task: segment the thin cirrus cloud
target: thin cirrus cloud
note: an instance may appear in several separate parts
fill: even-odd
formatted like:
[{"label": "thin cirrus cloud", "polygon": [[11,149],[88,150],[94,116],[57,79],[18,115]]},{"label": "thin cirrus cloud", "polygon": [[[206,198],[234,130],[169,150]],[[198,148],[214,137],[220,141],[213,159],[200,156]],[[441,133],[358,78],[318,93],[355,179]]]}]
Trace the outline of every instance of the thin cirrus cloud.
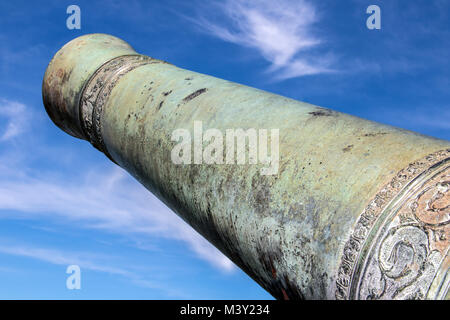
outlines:
[{"label": "thin cirrus cloud", "polygon": [[[440,130],[443,134],[446,132],[450,132],[450,111],[450,107],[444,107],[440,108],[435,106],[419,106],[421,107],[415,110],[411,108],[406,112],[403,110],[398,110],[384,109],[378,110],[380,114],[383,114],[394,125],[404,127],[408,127],[412,129],[431,129]],[[376,114],[372,117],[376,118]]]},{"label": "thin cirrus cloud", "polygon": [[[46,171],[42,168],[36,167],[36,162],[48,163],[49,159],[33,159],[34,166],[28,162],[26,155],[32,153],[46,155],[42,150],[46,145],[46,141],[33,141],[33,145],[26,145],[26,139],[12,139],[19,137],[24,131],[13,129],[17,126],[24,128],[28,128],[27,118],[20,119],[17,114],[27,114],[32,109],[16,101],[0,99],[0,123],[6,123],[6,130],[0,133],[4,137],[0,142],[0,170],[0,219],[9,215],[13,217],[28,218],[44,217],[48,219],[61,219],[68,222],[76,222],[79,227],[102,230],[119,234],[130,235],[145,242],[150,236],[182,241],[200,258],[207,261],[217,268],[226,272],[235,270],[235,265],[217,249],[208,242],[154,196],[121,169],[111,165],[100,167],[94,164],[92,169],[74,177],[70,167],[73,163],[68,164],[69,170],[62,169]],[[34,152],[32,148],[40,148],[39,152]],[[35,135],[34,139],[41,139]]]},{"label": "thin cirrus cloud", "polygon": [[57,177],[51,177],[40,176],[36,178],[28,176],[22,176],[18,179],[12,179],[9,173],[3,174],[10,179],[3,179],[0,171],[0,210],[21,212],[21,217],[35,217],[42,216],[64,218],[86,228],[94,228],[124,234],[131,234],[142,237],[155,236],[184,241],[199,257],[209,262],[222,270],[229,271],[234,269],[233,263],[160,202],[146,190],[131,179],[120,168],[104,173],[88,172],[76,181],[70,180],[61,175]]},{"label": "thin cirrus cloud", "polygon": [[[135,284],[142,287],[156,289],[163,292],[171,297],[187,298],[186,294],[169,288],[166,283],[161,283],[157,281],[147,279],[135,271],[131,271],[125,268],[111,266],[109,261],[112,257],[102,255],[98,253],[84,252],[70,252],[53,249],[31,246],[20,244],[12,244],[6,239],[1,239],[8,245],[0,245],[0,254],[4,254],[34,259],[57,265],[61,265],[66,267],[70,265],[78,265],[83,270],[88,270],[116,275],[123,277]],[[16,272],[18,269],[0,268],[0,271],[9,272]]]},{"label": "thin cirrus cloud", "polygon": [[0,127],[0,141],[6,141],[12,139],[20,134],[24,131],[26,127],[26,123],[28,119],[27,114],[25,111],[25,105],[19,102],[2,99],[0,99],[0,120],[4,120],[0,124],[2,124]]},{"label": "thin cirrus cloud", "polygon": [[111,267],[104,263],[105,262],[99,263],[93,262],[92,259],[94,257],[98,258],[98,254],[74,253],[69,253],[53,249],[34,247],[7,243],[9,245],[0,245],[0,253],[5,254],[18,256],[31,258],[51,263],[51,264],[68,266],[74,264],[78,265],[88,270],[96,271],[119,275],[130,277],[132,273],[124,269],[120,268]]},{"label": "thin cirrus cloud", "polygon": [[[198,17],[190,20],[200,27],[204,31],[222,40],[256,50],[266,60],[270,63],[267,72],[272,73],[277,80],[281,80],[309,75],[333,72],[331,65],[334,59],[331,55],[324,54],[320,59],[317,55],[312,54],[311,50],[315,49],[324,41],[314,34],[312,27],[319,19],[315,8],[310,2],[303,0],[264,1],[256,0],[249,1],[245,0],[227,0],[223,2],[213,2],[214,11],[204,8],[198,13]],[[219,19],[211,18],[210,12],[219,12]]]}]

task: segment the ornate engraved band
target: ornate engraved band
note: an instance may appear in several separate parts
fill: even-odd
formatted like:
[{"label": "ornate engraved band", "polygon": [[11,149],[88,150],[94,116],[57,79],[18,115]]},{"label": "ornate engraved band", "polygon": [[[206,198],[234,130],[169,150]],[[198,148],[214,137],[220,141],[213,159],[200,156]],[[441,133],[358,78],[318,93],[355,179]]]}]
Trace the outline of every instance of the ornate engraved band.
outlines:
[{"label": "ornate engraved band", "polygon": [[450,284],[450,256],[449,251],[450,239],[450,149],[432,154],[423,159],[411,164],[396,175],[393,180],[380,191],[363,212],[359,218],[349,240],[345,244],[336,282],[336,290],[335,295],[337,299],[441,299],[447,296]]},{"label": "ornate engraved band", "polygon": [[140,66],[153,63],[163,63],[163,61],[158,60],[142,55],[130,55],[120,56],[109,61],[102,65],[91,77],[84,88],[81,97],[79,105],[81,126],[87,140],[95,147],[104,153],[113,161],[110,156],[104,143],[101,132],[101,119],[103,107],[107,102],[111,92],[120,78]]}]

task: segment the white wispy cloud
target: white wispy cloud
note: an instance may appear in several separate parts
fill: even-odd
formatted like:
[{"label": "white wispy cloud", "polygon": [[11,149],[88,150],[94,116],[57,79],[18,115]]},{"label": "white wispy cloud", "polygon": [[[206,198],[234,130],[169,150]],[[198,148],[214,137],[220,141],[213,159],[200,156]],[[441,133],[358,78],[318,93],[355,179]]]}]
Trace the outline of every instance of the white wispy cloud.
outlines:
[{"label": "white wispy cloud", "polygon": [[[78,265],[82,270],[88,270],[122,276],[138,286],[160,290],[169,296],[186,298],[186,295],[176,290],[172,290],[165,284],[160,283],[156,281],[147,279],[135,272],[125,268],[112,266],[110,261],[112,257],[102,255],[98,253],[84,252],[71,252],[58,250],[51,248],[45,248],[13,243],[6,241],[8,245],[0,245],[0,254],[4,254],[35,259],[56,265],[61,265],[66,267],[70,265]],[[0,268],[0,271],[11,272],[16,270],[4,269]]]},{"label": "white wispy cloud", "polygon": [[389,124],[416,131],[421,132],[425,129],[440,130],[442,133],[450,131],[450,107],[444,107],[425,105],[423,105],[416,108],[406,107],[400,107],[397,109],[391,109],[383,108],[377,109],[378,113],[373,115],[372,118],[376,119],[382,115],[385,119],[389,119]]},{"label": "white wispy cloud", "polygon": [[[226,41],[257,50],[270,64],[267,71],[273,73],[278,80],[296,77],[331,72],[331,64],[334,59],[330,54],[322,54],[320,59],[316,54],[310,52],[323,42],[313,31],[313,26],[319,19],[315,8],[310,1],[302,0],[287,0],[273,1],[251,0],[227,0],[222,2],[213,2],[214,9],[207,6],[202,7],[203,9],[199,11],[199,16],[190,20],[201,27],[201,30],[205,31],[214,36]],[[221,12],[220,19],[211,16],[211,12]]]},{"label": "white wispy cloud", "polygon": [[125,269],[108,266],[103,263],[97,263],[91,260],[95,257],[98,258],[98,254],[91,254],[78,252],[76,253],[51,249],[45,248],[25,246],[23,245],[13,245],[10,244],[6,245],[0,245],[0,253],[5,254],[26,257],[36,259],[58,265],[62,265],[66,266],[75,264],[85,269],[130,277],[132,273]]},{"label": "white wispy cloud", "polygon": [[8,145],[10,139],[24,133],[22,129],[30,126],[30,119],[19,120],[15,110],[20,110],[20,114],[28,114],[30,108],[18,102],[8,101],[3,106],[4,113],[0,113],[0,121],[12,122],[25,121],[19,124],[19,129],[11,132],[0,146],[0,197],[0,219],[9,215],[18,218],[33,218],[42,217],[62,220],[84,228],[92,228],[140,238],[160,237],[182,241],[200,258],[207,261],[221,270],[230,271],[235,269],[235,265],[217,249],[208,242],[141,185],[120,168],[113,165],[93,165],[91,169],[74,174],[81,164],[69,163],[69,168],[46,170],[42,167],[36,167],[36,163],[40,161],[44,168],[50,159],[34,158],[32,165],[26,155],[36,153],[34,149],[39,148],[39,155],[48,156],[43,150],[48,143],[41,141],[32,145],[21,145],[27,139],[17,139],[14,144],[14,148]]},{"label": "white wispy cloud", "polygon": [[18,269],[16,268],[7,267],[3,266],[0,266],[0,273],[14,273],[18,272]]},{"label": "white wispy cloud", "polygon": [[27,127],[26,124],[29,118],[29,114],[25,112],[25,105],[21,103],[4,99],[0,99],[0,118],[3,118],[3,124],[0,128],[0,141],[4,141],[12,139],[25,131]]},{"label": "white wispy cloud", "polygon": [[429,109],[424,109],[429,112],[421,112],[423,113],[416,112],[412,114],[408,117],[405,117],[405,122],[414,124],[418,127],[426,127],[439,129],[446,130],[450,130],[450,108],[446,107],[441,110],[436,110],[435,115],[430,115]]},{"label": "white wispy cloud", "polygon": [[74,181],[63,176],[49,178],[41,175],[36,178],[29,177],[22,177],[18,179],[2,179],[0,171],[0,210],[11,210],[20,212],[24,215],[36,215],[58,218],[64,218],[81,226],[89,228],[96,228],[123,234],[130,233],[145,235],[157,236],[184,241],[200,257],[208,261],[217,267],[224,270],[232,270],[235,266],[214,247],[171,211],[145,189],[132,179],[121,168],[112,168],[105,172],[105,168],[98,168],[98,172],[88,172],[79,179]]}]

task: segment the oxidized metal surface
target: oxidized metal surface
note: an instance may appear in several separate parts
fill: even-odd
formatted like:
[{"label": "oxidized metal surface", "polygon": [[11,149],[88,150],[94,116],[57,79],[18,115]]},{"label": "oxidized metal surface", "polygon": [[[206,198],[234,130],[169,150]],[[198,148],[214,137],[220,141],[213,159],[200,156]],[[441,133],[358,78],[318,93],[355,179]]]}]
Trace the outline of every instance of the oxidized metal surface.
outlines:
[{"label": "oxidized metal surface", "polygon": [[[75,39],[61,49],[50,64],[44,77],[43,94],[46,109],[53,121],[68,133],[89,141],[117,164],[124,168],[275,297],[281,299],[437,299],[448,298],[449,274],[448,243],[450,142],[369,121],[187,70],[138,54],[122,41],[111,36],[95,34]],[[173,131],[182,128],[192,133],[195,121],[200,121],[205,129],[213,128],[223,132],[233,128],[279,129],[279,171],[273,175],[260,175],[261,164],[176,164],[171,161],[171,151],[176,144],[171,138]]]},{"label": "oxidized metal surface", "polygon": [[[441,298],[446,296],[450,284],[446,278],[450,262],[449,250],[450,222],[450,151],[443,151],[431,155],[410,165],[398,173],[394,179],[379,192],[360,217],[350,239],[345,245],[337,282],[336,299],[352,298],[357,299],[408,299]],[[443,273],[445,277],[437,277],[439,272]],[[432,283],[436,277],[436,284],[432,288]]]},{"label": "oxidized metal surface", "polygon": [[145,64],[151,63],[152,59],[148,57],[140,55],[127,55],[125,56],[120,56],[109,61],[99,68],[89,80],[82,92],[80,104],[80,113],[81,125],[85,138],[95,147],[106,154],[110,157],[105,148],[101,134],[101,119],[102,107],[108,98],[111,91],[117,81],[124,75],[135,68]]},{"label": "oxidized metal surface", "polygon": [[[82,89],[86,82],[101,65],[113,58],[118,56],[136,53],[127,43],[119,39],[108,35],[94,34],[87,37],[81,37],[76,41],[72,41],[68,43],[55,54],[46,71],[44,78],[42,91],[44,106],[51,119],[62,129],[73,136],[84,139],[80,126],[79,111],[74,105],[78,105]],[[77,59],[82,54],[84,55],[83,59]]]}]

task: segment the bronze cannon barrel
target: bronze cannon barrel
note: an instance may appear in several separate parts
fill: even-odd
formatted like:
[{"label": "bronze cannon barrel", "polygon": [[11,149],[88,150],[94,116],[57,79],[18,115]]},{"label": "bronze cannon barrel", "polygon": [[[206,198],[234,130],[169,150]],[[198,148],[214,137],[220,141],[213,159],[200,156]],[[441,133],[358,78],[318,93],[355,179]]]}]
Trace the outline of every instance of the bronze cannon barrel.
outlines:
[{"label": "bronze cannon barrel", "polygon": [[177,67],[169,63],[138,54],[124,41],[105,34],[91,34],[74,39],[57,52],[47,68],[43,83],[43,101],[48,114],[55,124],[67,133],[90,142],[114,162],[126,170],[277,299],[449,299],[450,142],[366,120]]}]

